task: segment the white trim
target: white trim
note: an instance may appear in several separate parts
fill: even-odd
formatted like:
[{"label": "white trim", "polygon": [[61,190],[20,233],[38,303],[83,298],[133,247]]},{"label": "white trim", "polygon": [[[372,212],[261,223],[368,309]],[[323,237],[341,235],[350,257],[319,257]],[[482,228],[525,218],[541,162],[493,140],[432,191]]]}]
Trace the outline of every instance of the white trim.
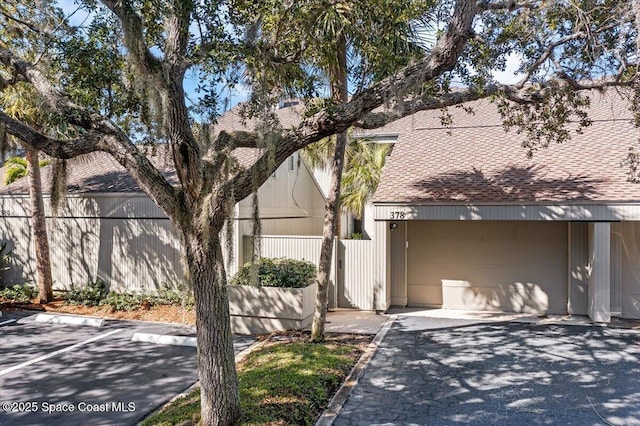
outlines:
[{"label": "white trim", "polygon": [[300,162],[304,167],[311,178],[312,181],[316,187],[322,198],[324,203],[326,203],[327,199],[327,197],[324,193],[324,192],[315,175],[311,169],[306,163],[304,159],[300,154],[298,158]]},{"label": "white trim", "polygon": [[[150,198],[143,192],[85,192],[81,193],[69,193],[64,197],[69,199],[76,198],[120,198],[124,197],[133,198]],[[4,194],[0,192],[0,198],[5,198],[9,199],[14,198],[22,199],[23,198],[30,198],[29,194]],[[50,194],[43,194],[43,198],[50,198]]]},{"label": "white trim", "polygon": [[[380,221],[401,220],[513,220],[568,221],[605,221],[609,222],[624,221],[640,221],[640,203],[611,203],[589,204],[585,203],[575,204],[455,204],[444,205],[440,204],[419,205],[405,204],[385,204],[379,203],[374,206],[374,220]],[[398,214],[402,215],[399,219]]]},{"label": "white trim", "polygon": [[390,132],[388,133],[361,133],[353,134],[352,137],[354,139],[362,139],[369,140],[373,143],[380,144],[390,144],[392,145],[396,143],[401,133],[395,132]]}]

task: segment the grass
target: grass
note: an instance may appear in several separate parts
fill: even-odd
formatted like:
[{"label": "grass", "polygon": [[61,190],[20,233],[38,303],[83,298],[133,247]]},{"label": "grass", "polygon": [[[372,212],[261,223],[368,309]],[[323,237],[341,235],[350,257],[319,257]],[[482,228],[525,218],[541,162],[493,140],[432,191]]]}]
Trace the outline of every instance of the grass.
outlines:
[{"label": "grass", "polygon": [[[340,335],[329,335],[323,344],[306,343],[304,334],[296,336],[278,336],[266,345],[251,353],[238,367],[238,377],[242,414],[240,425],[312,425],[338,389],[370,340],[372,336]],[[199,421],[200,403],[200,393],[198,388],[185,397],[178,399],[166,407],[160,412],[146,419],[142,425],[194,425]]]}]

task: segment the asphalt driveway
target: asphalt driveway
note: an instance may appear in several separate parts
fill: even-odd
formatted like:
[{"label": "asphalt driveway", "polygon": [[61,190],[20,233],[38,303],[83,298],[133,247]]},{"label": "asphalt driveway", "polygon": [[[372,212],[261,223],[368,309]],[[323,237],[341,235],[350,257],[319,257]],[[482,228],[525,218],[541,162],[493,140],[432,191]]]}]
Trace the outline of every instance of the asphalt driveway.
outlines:
[{"label": "asphalt driveway", "polygon": [[[198,378],[195,347],[131,341],[134,333],[146,333],[172,336],[195,337],[194,327],[145,322],[108,320],[102,327],[38,323],[30,315],[10,313],[0,316],[0,425],[134,425],[144,416],[193,384]],[[236,336],[233,343],[236,353],[249,346],[255,338]]]},{"label": "asphalt driveway", "polygon": [[598,425],[640,425],[640,331],[585,326],[539,325],[510,322],[491,323],[474,321],[412,317],[399,317],[387,334],[334,424],[338,425],[415,425],[488,424],[511,425],[531,424]]}]

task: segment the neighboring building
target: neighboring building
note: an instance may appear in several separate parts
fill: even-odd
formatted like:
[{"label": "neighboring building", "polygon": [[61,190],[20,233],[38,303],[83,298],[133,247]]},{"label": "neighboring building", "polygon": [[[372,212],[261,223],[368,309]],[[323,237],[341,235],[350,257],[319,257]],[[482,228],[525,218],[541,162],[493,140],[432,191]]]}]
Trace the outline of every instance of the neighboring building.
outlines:
[{"label": "neighboring building", "polygon": [[421,112],[393,123],[380,131],[399,133],[374,199],[375,220],[384,225],[384,235],[375,235],[388,252],[385,288],[386,307],[393,305],[540,313],[589,315],[595,322],[608,322],[611,315],[640,319],[640,185],[628,181],[623,161],[640,134],[633,125],[628,105],[617,96],[593,93],[590,117],[594,122],[580,134],[573,132],[571,140],[535,151],[532,159],[526,159],[526,150],[521,146],[524,136],[512,130],[506,134],[495,106],[483,100],[471,103],[474,114],[470,115],[460,109],[450,108],[454,124],[446,128],[440,125],[440,111]]},{"label": "neighboring building", "polygon": [[[496,106],[484,100],[471,103],[474,114],[450,107],[453,124],[443,128],[440,111],[421,111],[375,131],[356,134],[394,145],[372,204],[366,211],[363,227],[369,240],[337,240],[332,276],[337,286],[331,288],[330,306],[384,311],[392,305],[435,308],[588,315],[596,322],[609,322],[611,315],[640,319],[640,185],[628,181],[625,167],[621,164],[640,133],[632,124],[628,105],[618,96],[593,93],[590,116],[594,123],[580,133],[572,132],[572,140],[537,150],[529,160],[522,145],[525,135],[504,131]],[[88,277],[107,277],[120,288],[150,288],[180,277],[180,240],[166,218],[113,160],[106,157],[98,169],[89,164],[76,168],[71,177],[68,204],[60,219],[51,219],[53,259],[56,263],[58,284],[87,282]],[[259,191],[263,233],[262,254],[268,256],[286,256],[318,261],[328,175],[319,171],[310,172],[295,153]],[[0,209],[11,214],[0,219],[0,238],[19,242],[19,260],[25,269],[21,277],[33,277],[26,193],[26,183],[0,188]],[[235,255],[229,269],[232,275],[240,261],[247,258],[251,240],[250,203],[247,199],[236,205]],[[253,129],[254,121],[243,123],[237,108],[222,116],[217,127],[230,130]],[[275,111],[284,129],[300,120],[300,104]],[[240,162],[245,155],[255,159],[255,151],[237,151]],[[348,217],[343,223],[343,237],[350,232]]]},{"label": "neighboring building", "polygon": [[[140,189],[124,168],[107,154],[97,153],[85,158],[73,160],[68,180],[66,201],[55,218],[49,209],[50,168],[46,167],[42,171],[55,288],[68,288],[71,284],[82,285],[99,277],[109,283],[112,289],[134,291],[151,290],[183,280],[180,235],[163,212]],[[312,175],[295,153],[259,188],[258,193],[261,220],[263,232],[276,235],[321,235],[325,200]],[[35,256],[29,219],[30,213],[27,179],[23,178],[10,185],[0,187],[0,241],[9,241],[13,251],[14,266],[2,275],[4,283],[9,284],[35,281]],[[229,263],[228,272],[232,276],[243,261],[243,237],[252,233],[250,197],[236,204],[233,250],[233,260]],[[175,172],[162,154],[150,157],[170,183],[179,184]],[[254,149],[236,149],[233,154],[241,166],[246,167],[258,158]]]}]

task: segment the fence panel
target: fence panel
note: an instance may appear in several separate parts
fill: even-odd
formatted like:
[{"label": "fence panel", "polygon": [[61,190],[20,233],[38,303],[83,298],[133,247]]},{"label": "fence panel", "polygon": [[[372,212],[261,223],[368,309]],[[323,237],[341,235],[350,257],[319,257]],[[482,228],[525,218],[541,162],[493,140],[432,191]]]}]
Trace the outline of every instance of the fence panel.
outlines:
[{"label": "fence panel", "polygon": [[377,306],[378,288],[377,284],[380,279],[376,259],[376,248],[375,241],[371,240],[340,240],[340,246],[339,250],[340,258],[339,264],[342,268],[340,273],[341,283],[339,287],[339,307],[363,309],[364,310],[373,310]]},{"label": "fence panel", "polygon": [[[286,257],[298,260],[305,260],[313,263],[317,266],[319,262],[322,240],[322,236],[292,236],[270,235],[263,235],[260,240],[261,256],[277,258],[280,257]],[[329,299],[329,307],[336,307],[336,302],[335,286],[336,280],[336,270],[335,265],[337,246],[337,240],[334,244],[334,253],[330,276]],[[251,258],[254,237],[245,235],[243,238],[243,261],[248,262]]]}]

